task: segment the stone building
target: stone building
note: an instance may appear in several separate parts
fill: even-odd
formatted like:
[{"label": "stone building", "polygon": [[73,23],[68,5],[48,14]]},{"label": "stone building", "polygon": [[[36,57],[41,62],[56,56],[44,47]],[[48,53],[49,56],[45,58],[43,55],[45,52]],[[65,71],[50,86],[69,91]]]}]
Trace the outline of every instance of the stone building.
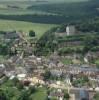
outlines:
[{"label": "stone building", "polygon": [[62,37],[66,36],[75,35],[76,34],[76,30],[75,26],[71,25],[67,25],[69,26],[66,26],[66,31],[64,32],[55,32],[56,37]]},{"label": "stone building", "polygon": [[75,35],[76,31],[76,30],[75,26],[71,25],[69,27],[69,24],[66,28],[66,34],[67,36],[71,35]]}]

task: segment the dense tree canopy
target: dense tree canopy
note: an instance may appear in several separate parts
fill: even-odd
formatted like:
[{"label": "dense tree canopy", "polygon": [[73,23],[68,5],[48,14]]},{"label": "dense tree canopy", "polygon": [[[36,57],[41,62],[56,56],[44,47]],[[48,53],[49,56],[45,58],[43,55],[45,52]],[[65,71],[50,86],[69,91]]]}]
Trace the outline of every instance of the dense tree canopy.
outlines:
[{"label": "dense tree canopy", "polygon": [[0,100],[10,100],[6,92],[5,91],[0,89]]}]

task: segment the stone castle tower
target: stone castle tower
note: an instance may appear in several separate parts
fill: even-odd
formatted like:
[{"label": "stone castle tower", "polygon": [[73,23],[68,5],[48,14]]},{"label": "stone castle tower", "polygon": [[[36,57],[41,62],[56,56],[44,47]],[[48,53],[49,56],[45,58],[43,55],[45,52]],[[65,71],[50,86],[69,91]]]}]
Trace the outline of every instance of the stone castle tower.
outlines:
[{"label": "stone castle tower", "polygon": [[71,25],[69,27],[69,24],[66,28],[66,34],[67,36],[71,35],[75,35],[76,31],[75,26]]}]

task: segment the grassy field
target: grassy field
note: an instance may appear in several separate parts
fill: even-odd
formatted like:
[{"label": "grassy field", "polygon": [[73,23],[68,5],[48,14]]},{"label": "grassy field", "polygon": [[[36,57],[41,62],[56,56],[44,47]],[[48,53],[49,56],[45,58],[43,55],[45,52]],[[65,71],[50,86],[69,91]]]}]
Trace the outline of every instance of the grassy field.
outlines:
[{"label": "grassy field", "polygon": [[28,14],[33,15],[31,14],[35,15],[33,14],[46,15],[56,15],[53,13],[49,13],[48,11],[48,13],[44,11],[35,10],[31,11],[33,10],[19,10],[15,9],[11,10],[7,9],[0,9],[0,14],[3,15],[1,14],[6,15],[27,15]]},{"label": "grassy field", "polygon": [[20,21],[16,21],[6,20],[0,20],[0,31],[10,31],[17,30],[17,31],[21,30],[25,32],[28,32],[30,30],[34,30],[35,31],[37,36],[39,37],[43,35],[43,33],[47,31],[53,27],[56,27],[58,25],[50,24],[45,24],[33,23]]}]

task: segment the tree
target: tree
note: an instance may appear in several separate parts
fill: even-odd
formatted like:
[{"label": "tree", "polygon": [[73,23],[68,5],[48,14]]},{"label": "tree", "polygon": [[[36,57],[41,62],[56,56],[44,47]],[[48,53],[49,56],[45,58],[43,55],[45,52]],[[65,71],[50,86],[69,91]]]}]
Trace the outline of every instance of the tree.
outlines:
[{"label": "tree", "polygon": [[31,94],[36,92],[36,88],[34,86],[30,86],[32,87],[29,87],[29,93]]},{"label": "tree", "polygon": [[44,80],[48,80],[51,76],[51,75],[50,71],[46,71],[44,75]]},{"label": "tree", "polygon": [[15,95],[15,90],[11,88],[7,88],[6,91],[6,93],[9,98],[10,99],[14,97]]},{"label": "tree", "polygon": [[99,92],[94,95],[94,100],[99,100]]},{"label": "tree", "polygon": [[17,83],[17,87],[20,91],[21,90],[24,88],[24,85],[20,82]]},{"label": "tree", "polygon": [[21,90],[21,93],[17,99],[18,100],[31,100],[30,97],[30,96],[27,90],[23,90],[22,92]]},{"label": "tree", "polygon": [[68,93],[65,92],[64,97],[66,100],[69,100],[70,97]]},{"label": "tree", "polygon": [[82,77],[84,82],[89,82],[89,78],[86,76],[84,76]]},{"label": "tree", "polygon": [[99,67],[99,61],[98,59],[95,63],[97,67],[98,69]]},{"label": "tree", "polygon": [[8,95],[7,97],[7,93],[2,90],[0,90],[0,100],[9,100]]},{"label": "tree", "polygon": [[19,82],[18,78],[16,77],[12,80],[14,85],[16,86]]},{"label": "tree", "polygon": [[84,41],[85,43],[84,44],[85,46],[83,52],[84,50],[84,54],[85,53],[92,49],[93,47],[98,45],[98,40],[96,36],[87,36]]},{"label": "tree", "polygon": [[32,30],[29,31],[29,36],[31,37],[35,37],[35,32]]}]

